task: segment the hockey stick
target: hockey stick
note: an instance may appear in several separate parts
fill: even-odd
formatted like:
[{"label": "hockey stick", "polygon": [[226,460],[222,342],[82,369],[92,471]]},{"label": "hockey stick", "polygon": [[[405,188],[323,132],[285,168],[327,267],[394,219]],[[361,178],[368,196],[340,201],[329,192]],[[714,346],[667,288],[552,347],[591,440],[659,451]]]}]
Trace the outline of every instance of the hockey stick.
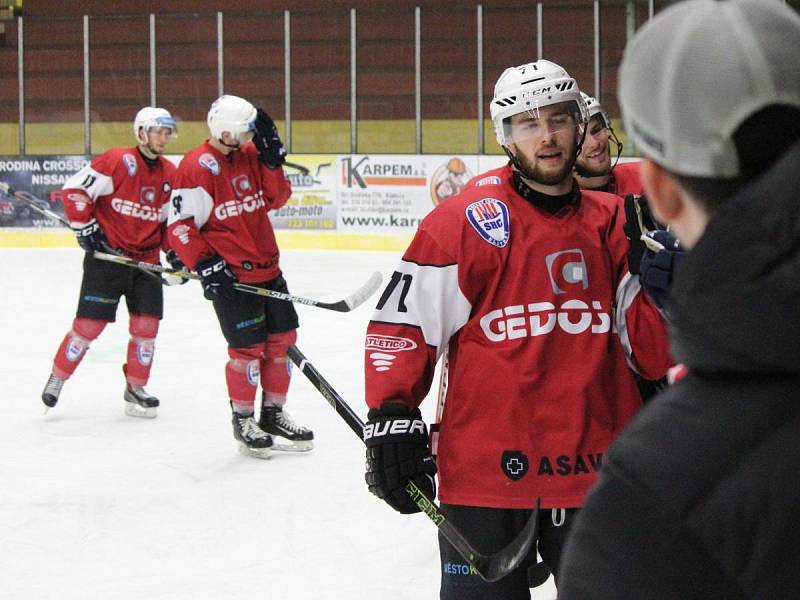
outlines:
[{"label": "hockey stick", "polygon": [[286,166],[297,170],[301,172],[302,175],[308,175],[309,173],[309,169],[305,166],[287,161],[285,161],[284,164]]},{"label": "hockey stick", "polygon": [[[333,302],[326,302],[293,295],[242,283],[234,283],[233,287],[239,291],[300,304],[341,312],[349,312],[363,303],[380,287],[383,278],[379,272],[375,272],[370,277],[359,289],[345,299]],[[130,258],[95,251],[94,257],[98,259],[155,272],[196,280],[201,280],[200,276],[195,272],[170,268],[148,263],[140,262]]]},{"label": "hockey stick", "polygon": [[[37,204],[37,201],[42,202],[32,195],[25,192],[12,190],[7,183],[0,182],[0,190],[25,202],[32,209],[49,219],[59,222],[64,226],[71,229],[69,222],[64,218],[52,211]],[[147,276],[157,280],[164,286],[174,285],[157,275],[149,271],[140,268]],[[121,253],[112,248],[107,243],[103,243],[106,251],[110,255],[124,257]]]},{"label": "hockey stick", "polygon": [[[492,582],[502,578],[514,570],[527,555],[537,537],[537,531],[539,508],[539,498],[528,522],[513,541],[498,552],[488,555],[480,553],[442,513],[438,506],[421,491],[411,480],[406,483],[406,491],[425,515],[435,524],[445,539],[462,555],[484,580]],[[352,409],[323,377],[296,346],[292,345],[288,350],[289,358],[309,380],[357,436],[363,441],[364,423]]]}]

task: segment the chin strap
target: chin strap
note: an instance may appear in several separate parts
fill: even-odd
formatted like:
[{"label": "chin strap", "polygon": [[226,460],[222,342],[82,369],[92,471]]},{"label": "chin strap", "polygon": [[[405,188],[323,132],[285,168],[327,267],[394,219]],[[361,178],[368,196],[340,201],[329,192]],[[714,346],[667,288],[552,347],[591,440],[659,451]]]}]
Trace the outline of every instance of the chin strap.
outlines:
[{"label": "chin strap", "polygon": [[534,180],[533,176],[526,170],[516,156],[511,152],[507,146],[502,146],[511,163],[524,178]]},{"label": "chin strap", "polygon": [[621,157],[621,153],[623,149],[623,144],[619,140],[613,128],[609,126],[610,136],[614,142],[616,146],[617,151],[617,155],[614,161],[612,166],[610,168],[611,172],[617,165]]}]

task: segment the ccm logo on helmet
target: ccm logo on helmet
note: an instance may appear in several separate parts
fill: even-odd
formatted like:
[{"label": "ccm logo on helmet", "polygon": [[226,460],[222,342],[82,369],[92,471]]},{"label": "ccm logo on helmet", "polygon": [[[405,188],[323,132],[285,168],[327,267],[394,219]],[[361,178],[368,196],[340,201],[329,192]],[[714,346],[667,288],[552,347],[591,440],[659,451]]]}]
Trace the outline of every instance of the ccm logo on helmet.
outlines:
[{"label": "ccm logo on helmet", "polygon": [[364,441],[374,437],[399,434],[414,433],[425,435],[426,430],[424,422],[419,419],[412,420],[410,419],[397,419],[390,421],[386,421],[366,424],[364,428]]},{"label": "ccm logo on helmet", "polygon": [[[600,301],[592,301],[592,311],[585,302],[578,300],[569,300],[561,305],[559,311],[551,302],[541,302],[524,305],[514,305],[492,311],[480,318],[480,325],[487,338],[493,342],[501,342],[507,340],[544,335],[553,331],[557,326],[566,333],[577,335],[588,330],[596,334],[607,333],[610,329],[611,318],[609,313],[603,312]],[[573,317],[578,317],[573,322]]]}]

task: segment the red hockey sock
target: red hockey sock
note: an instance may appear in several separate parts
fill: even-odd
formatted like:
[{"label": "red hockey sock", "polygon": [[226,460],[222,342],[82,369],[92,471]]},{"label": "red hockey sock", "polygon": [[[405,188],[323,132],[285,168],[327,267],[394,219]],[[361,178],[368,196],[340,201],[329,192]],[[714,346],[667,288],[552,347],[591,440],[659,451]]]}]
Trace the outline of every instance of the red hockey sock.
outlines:
[{"label": "red hockey sock", "polygon": [[297,336],[296,329],[285,332],[270,334],[265,345],[265,352],[261,362],[261,383],[264,394],[264,399],[266,403],[283,405],[286,401],[286,397],[289,387],[291,374],[288,356],[288,347],[296,342]]},{"label": "red hockey sock", "polygon": [[72,328],[65,336],[55,356],[52,370],[53,374],[62,379],[67,379],[73,374],[88,350],[91,342],[98,337],[108,322],[107,321],[76,317],[73,322]]},{"label": "red hockey sock", "polygon": [[144,314],[131,314],[129,326],[130,338],[127,349],[127,361],[124,367],[126,379],[129,383],[140,386],[146,385],[150,374],[154,352],[154,345],[159,326],[159,320],[156,316]]},{"label": "red hockey sock", "polygon": [[230,358],[226,366],[226,380],[229,397],[235,411],[240,414],[252,414],[254,410],[254,403],[257,385],[259,380],[259,366],[263,352],[263,344],[257,344],[243,348],[229,348],[228,353]]}]

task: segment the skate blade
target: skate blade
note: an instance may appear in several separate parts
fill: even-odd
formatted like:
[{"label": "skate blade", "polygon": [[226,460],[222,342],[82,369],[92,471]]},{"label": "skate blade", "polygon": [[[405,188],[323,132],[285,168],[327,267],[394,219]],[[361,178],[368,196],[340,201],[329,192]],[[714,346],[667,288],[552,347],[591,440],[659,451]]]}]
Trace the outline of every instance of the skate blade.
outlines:
[{"label": "skate blade", "polygon": [[135,403],[126,402],[125,407],[125,414],[128,416],[142,418],[155,418],[157,415],[157,407],[143,407]]},{"label": "skate blade", "polygon": [[245,444],[239,442],[239,453],[245,456],[266,460],[270,458],[272,448],[253,448],[249,447]]},{"label": "skate blade", "polygon": [[307,452],[313,450],[313,440],[299,441],[292,441],[282,437],[273,434],[273,442],[272,450],[287,452]]}]

